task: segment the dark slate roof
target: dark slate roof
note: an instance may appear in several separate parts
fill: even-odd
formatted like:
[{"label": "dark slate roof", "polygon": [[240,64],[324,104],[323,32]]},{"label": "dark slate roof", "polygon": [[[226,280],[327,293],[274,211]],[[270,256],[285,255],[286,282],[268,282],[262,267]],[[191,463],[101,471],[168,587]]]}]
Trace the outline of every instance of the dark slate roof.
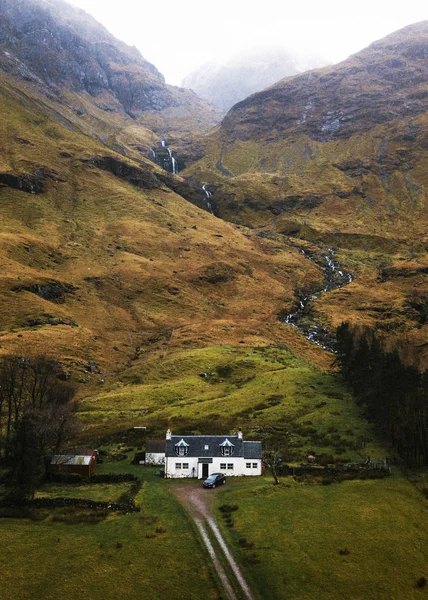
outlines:
[{"label": "dark slate roof", "polygon": [[244,459],[262,459],[262,446],[260,441],[243,441],[244,451]]},{"label": "dark slate roof", "polygon": [[149,453],[165,453],[165,439],[150,439],[146,441],[146,452]]},{"label": "dark slate roof", "polygon": [[[244,449],[250,444],[248,452],[250,453],[247,458],[261,458],[261,442],[245,442],[236,435],[198,436],[178,436],[171,436],[171,440],[166,440],[166,456],[176,456],[174,450],[174,446],[182,440],[189,445],[187,456],[192,457],[222,457],[221,446],[227,439],[233,446],[233,456],[238,457],[244,457]],[[204,450],[207,444],[209,450]],[[257,444],[256,448],[253,448],[253,444]]]}]

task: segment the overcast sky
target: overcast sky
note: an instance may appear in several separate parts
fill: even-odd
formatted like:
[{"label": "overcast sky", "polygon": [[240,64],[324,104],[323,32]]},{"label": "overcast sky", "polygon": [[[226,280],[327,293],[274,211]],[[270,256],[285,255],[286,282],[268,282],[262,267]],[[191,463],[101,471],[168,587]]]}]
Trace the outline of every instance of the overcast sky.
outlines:
[{"label": "overcast sky", "polygon": [[360,50],[372,42],[408,24],[428,19],[428,2],[424,0],[361,0],[351,3],[340,0],[306,0],[298,2],[287,0],[145,0],[68,0],[73,4],[82,8],[91,14],[117,37],[139,49],[145,58],[154,64],[171,84],[179,85],[184,76],[206,61],[224,60],[231,55],[254,46],[277,45],[324,57],[330,62],[335,63]]}]

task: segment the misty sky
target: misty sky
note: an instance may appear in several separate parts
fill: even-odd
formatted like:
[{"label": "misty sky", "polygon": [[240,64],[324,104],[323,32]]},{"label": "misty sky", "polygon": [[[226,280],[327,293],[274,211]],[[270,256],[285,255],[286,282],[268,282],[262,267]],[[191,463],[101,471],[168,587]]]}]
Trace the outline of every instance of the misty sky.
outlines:
[{"label": "misty sky", "polygon": [[279,45],[309,54],[322,56],[329,62],[337,62],[360,50],[376,40],[408,24],[428,19],[428,2],[421,0],[360,0],[354,3],[348,3],[341,0],[307,0],[299,2],[284,0],[243,1],[237,0],[67,0],[91,14],[117,37],[139,49],[145,58],[151,62],[162,72],[168,83],[179,85],[184,76],[206,61],[226,59],[231,55],[254,46]]}]

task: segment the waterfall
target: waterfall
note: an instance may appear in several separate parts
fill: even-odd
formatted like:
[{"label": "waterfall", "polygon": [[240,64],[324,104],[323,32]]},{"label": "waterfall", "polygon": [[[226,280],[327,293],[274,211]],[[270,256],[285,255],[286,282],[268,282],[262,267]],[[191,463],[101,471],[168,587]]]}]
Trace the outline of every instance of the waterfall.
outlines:
[{"label": "waterfall", "polygon": [[178,172],[176,159],[175,159],[171,150],[169,147],[166,147],[166,148],[168,152],[172,167],[172,172],[173,174],[177,174]]},{"label": "waterfall", "polygon": [[202,191],[203,190],[206,197],[205,200],[206,206],[210,213],[214,215],[214,214],[211,203],[209,200],[211,198],[212,194],[206,187],[206,185],[205,183],[202,187]]},{"label": "waterfall", "polygon": [[161,140],[160,144],[155,148],[150,148],[153,159],[159,166],[165,170],[170,172],[175,175],[178,174],[178,163],[171,150],[167,145],[165,140]]}]

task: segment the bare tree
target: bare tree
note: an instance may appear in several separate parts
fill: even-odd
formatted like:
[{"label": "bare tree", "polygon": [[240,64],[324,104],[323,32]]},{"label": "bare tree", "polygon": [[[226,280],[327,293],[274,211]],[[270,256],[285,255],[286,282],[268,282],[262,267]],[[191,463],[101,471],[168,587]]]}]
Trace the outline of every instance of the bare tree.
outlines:
[{"label": "bare tree", "polygon": [[262,454],[262,459],[264,464],[270,469],[276,485],[279,484],[279,481],[277,473],[277,469],[282,465],[283,457],[282,453],[280,451],[273,449],[265,449]]}]

